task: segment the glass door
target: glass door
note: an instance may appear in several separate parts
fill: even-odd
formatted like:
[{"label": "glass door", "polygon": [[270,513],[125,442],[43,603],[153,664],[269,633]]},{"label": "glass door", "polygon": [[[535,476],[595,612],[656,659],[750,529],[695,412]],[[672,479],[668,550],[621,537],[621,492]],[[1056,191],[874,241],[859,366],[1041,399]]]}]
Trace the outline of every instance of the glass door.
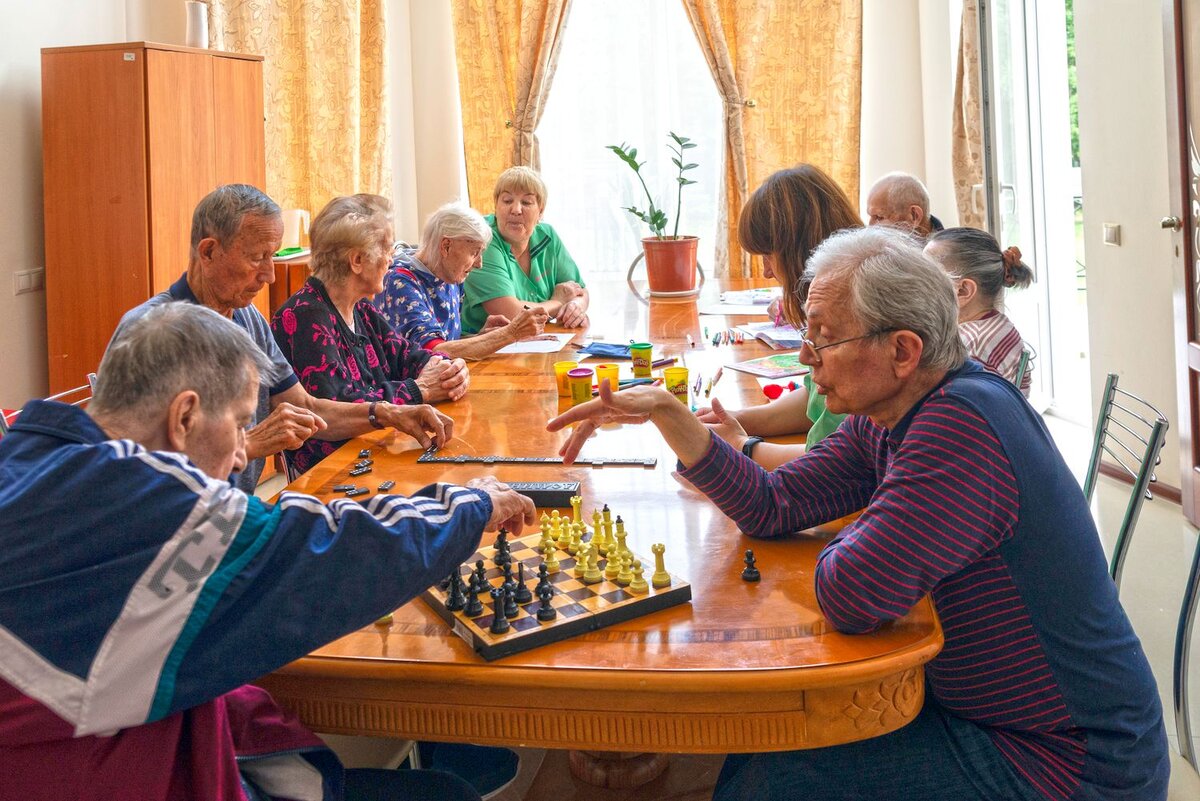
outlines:
[{"label": "glass door", "polygon": [[985,168],[985,193],[988,199],[987,225],[1004,249],[1015,244],[1036,274],[1036,282],[1027,290],[1008,290],[1004,309],[1036,353],[1033,400],[1038,406],[1084,424],[1091,424],[1085,284],[1081,256],[1077,259],[1075,210],[1079,184],[1077,163],[1073,163],[1068,76],[1067,2],[1063,0],[980,0],[981,46]]}]

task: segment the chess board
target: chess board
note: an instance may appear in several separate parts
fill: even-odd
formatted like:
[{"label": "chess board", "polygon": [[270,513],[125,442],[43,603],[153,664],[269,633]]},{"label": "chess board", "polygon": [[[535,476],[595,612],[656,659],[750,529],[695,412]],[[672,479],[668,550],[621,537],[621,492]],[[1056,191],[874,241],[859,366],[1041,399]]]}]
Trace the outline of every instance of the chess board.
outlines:
[{"label": "chess board", "polygon": [[[691,585],[672,574],[670,586],[658,589],[649,584],[655,562],[638,554],[633,556],[642,562],[648,587],[645,593],[635,595],[627,588],[607,579],[591,586],[573,574],[576,558],[559,548],[560,569],[549,576],[554,589],[551,603],[558,613],[554,620],[543,622],[536,618],[540,603],[535,593],[532,602],[518,605],[518,616],[509,619],[509,631],[497,635],[490,632],[493,615],[492,599],[485,594],[478,595],[484,606],[482,614],[472,618],[459,611],[448,611],[445,603],[448,595],[447,580],[432,587],[420,596],[461,637],[480,655],[490,661],[638,617],[691,600]],[[525,565],[525,583],[532,592],[538,583],[538,568],[544,559],[537,549],[541,534],[536,532],[509,541],[514,578],[518,562]],[[464,582],[468,581],[477,561],[483,560],[489,585],[494,588],[502,583],[502,569],[494,563],[495,549],[492,545],[481,546],[459,570]],[[602,571],[607,560],[601,556],[596,564]]]}]

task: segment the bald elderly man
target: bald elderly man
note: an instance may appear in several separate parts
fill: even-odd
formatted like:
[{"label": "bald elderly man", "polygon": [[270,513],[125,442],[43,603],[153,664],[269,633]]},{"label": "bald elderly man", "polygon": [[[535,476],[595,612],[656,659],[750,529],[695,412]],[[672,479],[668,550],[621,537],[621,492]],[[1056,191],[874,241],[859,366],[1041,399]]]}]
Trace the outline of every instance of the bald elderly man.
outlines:
[{"label": "bald elderly man", "polygon": [[925,185],[913,175],[901,172],[892,172],[878,179],[868,193],[867,203],[868,225],[884,224],[907,231],[923,239],[932,233],[943,229],[942,223],[930,213],[930,198]]},{"label": "bald elderly man", "polygon": [[283,798],[331,801],[384,798],[478,800],[478,794],[455,777],[414,771],[347,772],[322,742],[250,682],[395,609],[453,570],[476,549],[483,531],[504,525],[515,532],[534,521],[533,502],[490,478],[427,486],[408,497],[392,494],[326,503],[307,495],[284,491],[274,505],[247,495],[224,479],[245,464],[246,425],[255,412],[260,377],[271,363],[246,333],[226,318],[195,303],[162,303],[122,328],[104,355],[94,396],[86,410],[58,402],[28,403],[0,445],[0,799],[205,799],[212,801]]}]

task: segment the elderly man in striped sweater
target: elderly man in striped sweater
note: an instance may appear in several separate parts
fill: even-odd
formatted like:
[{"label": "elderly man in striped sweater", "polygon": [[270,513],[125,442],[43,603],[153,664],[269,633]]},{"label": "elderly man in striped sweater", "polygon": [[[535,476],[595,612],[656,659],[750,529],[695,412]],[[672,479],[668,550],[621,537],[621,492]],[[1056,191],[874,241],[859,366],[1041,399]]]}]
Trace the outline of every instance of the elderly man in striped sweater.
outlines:
[{"label": "elderly man in striped sweater", "polygon": [[809,261],[808,328],[801,354],[830,410],[850,415],[840,428],[803,456],[769,473],[711,433],[662,388],[635,388],[581,405],[549,422],[551,431],[578,422],[562,451],[571,458],[599,423],[653,421],[680,459],[680,472],[753,537],[769,537],[810,527],[862,509],[861,515],[829,543],[818,559],[814,582],[823,613],[843,633],[867,633],[903,615],[920,597],[931,593],[945,630],[945,648],[926,668],[928,696],[918,719],[889,736],[827,749],[729,756],[718,781],[716,799],[1017,799],[1031,801],[1078,799],[1165,799],[1169,767],[1161,707],[1149,664],[1118,600],[1085,499],[1038,415],[1012,385],[967,359],[958,335],[953,287],[946,275],[896,232],[874,228],[835,235]]}]

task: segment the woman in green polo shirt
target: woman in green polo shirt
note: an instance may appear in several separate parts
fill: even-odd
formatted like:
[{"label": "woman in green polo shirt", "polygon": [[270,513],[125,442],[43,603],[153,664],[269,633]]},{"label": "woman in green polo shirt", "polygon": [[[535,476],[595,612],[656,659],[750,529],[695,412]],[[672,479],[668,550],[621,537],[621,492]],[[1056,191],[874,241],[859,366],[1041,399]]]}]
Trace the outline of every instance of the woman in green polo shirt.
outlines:
[{"label": "woman in green polo shirt", "polygon": [[541,221],[546,201],[546,188],[538,173],[529,167],[517,166],[504,171],[498,179],[494,191],[495,214],[485,217],[495,234],[482,256],[482,267],[471,272],[465,281],[461,328],[466,333],[478,332],[490,315],[501,315],[511,320],[525,308],[540,307],[559,324],[568,328],[587,327],[589,295],[575,263],[552,227]]}]

